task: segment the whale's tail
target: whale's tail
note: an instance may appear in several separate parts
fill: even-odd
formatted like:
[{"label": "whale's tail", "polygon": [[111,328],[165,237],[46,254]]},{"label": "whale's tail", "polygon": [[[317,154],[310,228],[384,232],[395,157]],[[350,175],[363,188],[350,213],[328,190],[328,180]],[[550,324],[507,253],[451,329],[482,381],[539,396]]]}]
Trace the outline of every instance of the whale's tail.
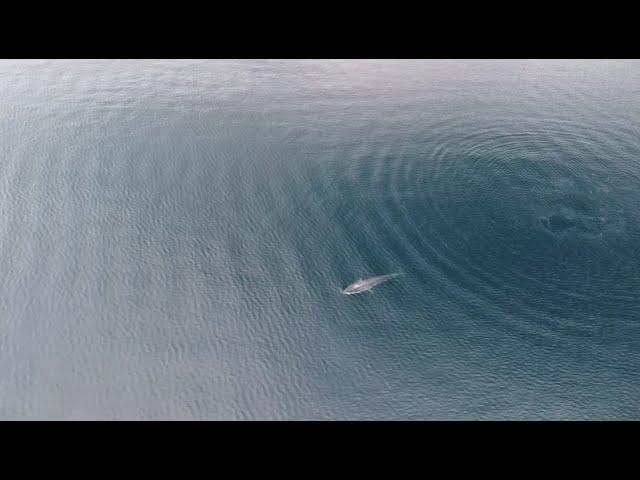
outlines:
[{"label": "whale's tail", "polygon": [[397,272],[390,274],[384,276],[387,278],[392,278],[405,275],[405,273],[400,271],[401,272]]},{"label": "whale's tail", "polygon": [[386,282],[394,278],[404,275],[404,272],[396,272],[394,273],[389,274],[378,276],[380,277],[375,277],[377,281],[375,283],[376,285],[380,283]]}]

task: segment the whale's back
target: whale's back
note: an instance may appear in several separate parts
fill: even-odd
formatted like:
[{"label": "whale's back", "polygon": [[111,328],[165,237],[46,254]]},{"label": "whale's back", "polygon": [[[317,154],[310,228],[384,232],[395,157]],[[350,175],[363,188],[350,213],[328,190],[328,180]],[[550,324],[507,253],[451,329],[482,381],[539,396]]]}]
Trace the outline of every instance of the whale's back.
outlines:
[{"label": "whale's back", "polygon": [[342,293],[349,294],[354,294],[359,293],[370,290],[374,287],[388,280],[397,276],[401,275],[401,273],[395,273],[391,274],[383,275],[379,276],[371,277],[367,279],[361,279],[351,284],[344,289]]}]

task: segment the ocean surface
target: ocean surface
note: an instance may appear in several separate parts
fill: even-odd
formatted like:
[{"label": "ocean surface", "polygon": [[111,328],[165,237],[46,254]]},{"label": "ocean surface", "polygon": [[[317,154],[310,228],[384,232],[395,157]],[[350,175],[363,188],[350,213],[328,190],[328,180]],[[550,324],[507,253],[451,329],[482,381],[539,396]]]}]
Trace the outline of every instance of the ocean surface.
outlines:
[{"label": "ocean surface", "polygon": [[[608,61],[204,60],[4,61],[0,61],[0,419],[531,419],[640,419],[640,61]],[[404,273],[365,294],[345,296],[340,291],[357,279],[396,272]]]}]

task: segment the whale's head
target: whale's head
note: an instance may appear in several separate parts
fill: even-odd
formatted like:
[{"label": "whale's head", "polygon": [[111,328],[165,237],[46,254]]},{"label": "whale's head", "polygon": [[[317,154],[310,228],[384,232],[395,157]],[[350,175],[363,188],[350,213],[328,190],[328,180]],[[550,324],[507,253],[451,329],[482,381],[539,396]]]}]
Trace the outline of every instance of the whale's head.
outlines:
[{"label": "whale's head", "polygon": [[348,295],[353,294],[359,293],[360,289],[364,284],[365,282],[361,279],[359,279],[359,280],[353,283],[346,287],[343,291],[343,293]]}]

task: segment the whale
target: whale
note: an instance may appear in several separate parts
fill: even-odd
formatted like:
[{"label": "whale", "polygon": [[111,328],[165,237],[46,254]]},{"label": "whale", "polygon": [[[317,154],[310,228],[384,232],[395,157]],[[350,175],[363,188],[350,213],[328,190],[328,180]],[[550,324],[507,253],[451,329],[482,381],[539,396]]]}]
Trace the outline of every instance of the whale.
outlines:
[{"label": "whale", "polygon": [[342,292],[347,295],[351,295],[361,293],[367,291],[371,291],[371,289],[380,284],[397,276],[401,275],[401,273],[395,273],[391,274],[371,277],[366,279],[360,279],[353,283],[347,286]]}]

